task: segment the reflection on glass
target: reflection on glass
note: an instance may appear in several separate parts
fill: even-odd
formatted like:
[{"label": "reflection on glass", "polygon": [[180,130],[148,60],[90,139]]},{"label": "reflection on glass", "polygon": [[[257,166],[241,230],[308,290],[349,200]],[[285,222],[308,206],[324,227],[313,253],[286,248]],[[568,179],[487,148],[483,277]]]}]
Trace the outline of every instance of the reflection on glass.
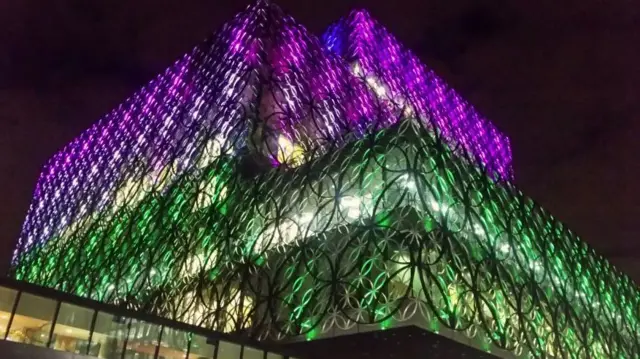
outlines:
[{"label": "reflection on glass", "polygon": [[18,305],[7,338],[12,341],[30,344],[40,346],[46,346],[49,338],[49,334],[57,303],[53,300],[25,293],[21,293]]},{"label": "reflection on glass", "polygon": [[[224,341],[211,341],[207,337],[134,319],[111,314],[53,300],[22,292],[19,297],[15,313],[12,320],[11,315],[19,291],[0,286],[0,335],[7,333],[7,340],[46,347],[49,342],[52,349],[104,359],[214,359],[265,359],[265,351]],[[281,355],[273,353],[266,353],[266,359],[284,359]],[[55,320],[55,326],[51,329],[57,308],[57,316]],[[6,329],[10,322],[10,329]]]},{"label": "reflection on glass", "polygon": [[6,334],[7,328],[11,313],[17,293],[16,291],[8,288],[0,287],[0,339],[4,339]]},{"label": "reflection on glass", "polygon": [[89,338],[94,311],[86,308],[80,307],[66,303],[62,303],[57,317],[52,339],[51,347],[58,350],[80,354],[86,354],[89,344]]},{"label": "reflection on glass", "polygon": [[248,346],[244,346],[243,353],[243,359],[264,359],[264,352],[261,350],[256,349]]},{"label": "reflection on glass", "polygon": [[124,348],[125,340],[128,333],[128,326],[131,319],[102,312],[99,312],[97,316],[94,330],[91,341],[89,355],[104,359],[121,359]]},{"label": "reflection on glass", "polygon": [[[215,351],[215,346],[211,344],[207,343],[207,338],[199,335],[193,335],[191,340],[191,344],[188,359],[210,359],[214,357]],[[222,358],[219,355],[218,358]]]},{"label": "reflection on glass", "polygon": [[153,359],[157,348],[160,334],[161,326],[147,322],[134,320],[132,319],[127,342],[126,347],[125,359]]},{"label": "reflection on glass", "polygon": [[[283,357],[282,355],[270,352],[268,352],[267,355],[267,359],[283,359]],[[293,359],[295,358],[290,358]]]},{"label": "reflection on glass", "polygon": [[218,352],[217,359],[240,359],[241,350],[241,346],[236,344],[223,341],[219,341],[219,348]]},{"label": "reflection on glass", "polygon": [[[188,333],[178,330],[166,327],[164,327],[162,334],[158,355],[158,358],[167,359],[184,359],[187,351],[189,339]],[[212,359],[212,356],[208,357]]]}]

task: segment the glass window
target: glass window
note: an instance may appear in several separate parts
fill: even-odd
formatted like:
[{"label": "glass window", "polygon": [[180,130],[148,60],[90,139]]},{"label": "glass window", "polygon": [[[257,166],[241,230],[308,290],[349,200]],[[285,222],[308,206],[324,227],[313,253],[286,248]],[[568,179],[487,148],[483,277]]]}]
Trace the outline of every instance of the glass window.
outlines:
[{"label": "glass window", "polygon": [[241,346],[237,344],[226,342],[221,340],[219,343],[219,347],[217,357],[217,359],[240,359],[241,350]]},{"label": "glass window", "polygon": [[50,330],[57,304],[54,300],[37,296],[23,292],[20,297],[16,311],[7,338],[12,341],[30,344],[40,346],[46,346],[48,342]]},{"label": "glass window", "polygon": [[17,293],[17,291],[8,288],[0,287],[0,339],[4,339],[7,329],[8,324],[14,304]]},{"label": "glass window", "polygon": [[244,346],[243,353],[243,359],[264,359],[264,352],[261,350],[256,349],[248,346]]},{"label": "glass window", "polygon": [[[189,359],[210,359],[214,357],[215,351],[215,345],[208,343],[207,338],[199,335],[193,335],[191,341],[189,353]],[[220,358],[220,356],[217,357]]]},{"label": "glass window", "polygon": [[90,345],[89,355],[103,359],[121,359],[124,348],[125,340],[128,334],[128,326],[131,319],[102,312],[99,312],[97,316],[95,326]]},{"label": "glass window", "polygon": [[125,359],[153,359],[159,342],[161,326],[143,321],[132,320],[126,345]]},{"label": "glass window", "polygon": [[[158,359],[184,359],[187,351],[189,338],[189,333],[167,327],[163,328],[158,355]],[[211,356],[207,358],[213,358]]]},{"label": "glass window", "polygon": [[283,359],[283,357],[282,355],[270,352],[268,352],[267,355],[267,359]]},{"label": "glass window", "polygon": [[93,319],[94,311],[89,309],[73,305],[66,303],[62,303],[57,317],[51,342],[51,347],[58,350],[80,354],[86,354],[88,350],[91,325]]}]

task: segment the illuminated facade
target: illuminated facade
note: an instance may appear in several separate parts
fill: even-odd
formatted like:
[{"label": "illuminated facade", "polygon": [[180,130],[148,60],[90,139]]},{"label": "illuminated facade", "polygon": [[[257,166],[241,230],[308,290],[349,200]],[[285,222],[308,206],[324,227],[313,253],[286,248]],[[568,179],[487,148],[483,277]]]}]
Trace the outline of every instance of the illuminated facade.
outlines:
[{"label": "illuminated facade", "polygon": [[363,12],[357,12],[330,28],[323,44],[274,5],[261,0],[242,13],[56,155],[43,170],[14,258],[14,274],[18,279],[199,326],[274,340],[313,339],[350,332],[355,328],[382,329],[412,324],[452,337],[466,337],[470,345],[508,357],[632,358],[639,350],[640,297],[636,286],[559,222],[512,186],[510,142]]},{"label": "illuminated facade", "polygon": [[512,158],[509,139],[484,118],[469,104],[432,71],[427,69],[411,51],[405,48],[387,31],[364,11],[354,11],[346,18],[341,20],[329,28],[323,37],[325,45],[329,50],[340,55],[352,66],[354,74],[364,79],[379,97],[397,106],[404,106],[408,117],[416,112],[417,116],[436,128],[450,149],[460,155],[468,154],[494,178],[512,180]]}]

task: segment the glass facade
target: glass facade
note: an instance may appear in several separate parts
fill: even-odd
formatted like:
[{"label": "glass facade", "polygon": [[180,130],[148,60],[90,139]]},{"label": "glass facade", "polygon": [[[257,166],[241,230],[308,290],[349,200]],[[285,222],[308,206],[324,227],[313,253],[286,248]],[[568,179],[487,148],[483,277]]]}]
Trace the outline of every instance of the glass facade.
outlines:
[{"label": "glass facade", "polygon": [[67,303],[61,303],[54,328],[51,347],[54,349],[79,354],[86,354],[89,348],[91,330],[94,313],[92,310]]},{"label": "glass facade", "polygon": [[17,293],[15,290],[7,288],[0,287],[0,338],[6,338],[7,330],[10,319],[10,313],[12,313]]},{"label": "glass facade", "polygon": [[224,340],[213,340],[204,335],[173,327],[118,314],[93,308],[35,294],[30,291],[19,290],[0,285],[0,339],[48,348],[55,350],[104,359],[270,359],[288,359],[281,354]]},{"label": "glass facade", "polygon": [[10,326],[8,328],[8,333],[7,338],[12,341],[30,344],[40,346],[47,346],[52,323],[55,315],[57,305],[54,300],[49,299],[27,293],[21,293],[15,312],[12,314]]}]

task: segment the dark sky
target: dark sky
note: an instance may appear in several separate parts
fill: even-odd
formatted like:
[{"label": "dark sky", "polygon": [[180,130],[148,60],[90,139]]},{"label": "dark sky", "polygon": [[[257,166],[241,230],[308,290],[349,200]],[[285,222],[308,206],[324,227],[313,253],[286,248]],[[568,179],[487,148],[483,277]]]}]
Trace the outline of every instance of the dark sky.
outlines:
[{"label": "dark sky", "polygon": [[[326,26],[355,7],[365,7],[512,139],[517,184],[621,268],[640,281],[640,249],[638,221],[640,214],[640,160],[640,38],[640,5],[634,0],[540,0],[532,1],[486,0],[375,0],[358,2],[341,0],[279,0],[279,4],[313,32],[320,34]],[[59,0],[53,1],[7,0],[0,2],[0,196],[0,262],[6,262],[19,232],[40,168],[53,153],[232,16],[248,3],[226,0]]]}]

